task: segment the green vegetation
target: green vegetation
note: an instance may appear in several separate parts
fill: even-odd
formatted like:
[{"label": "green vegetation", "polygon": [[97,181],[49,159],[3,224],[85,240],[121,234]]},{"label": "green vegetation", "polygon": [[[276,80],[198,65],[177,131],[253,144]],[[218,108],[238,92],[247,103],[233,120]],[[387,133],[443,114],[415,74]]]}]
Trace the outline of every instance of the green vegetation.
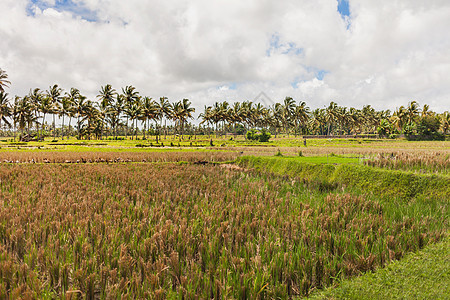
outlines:
[{"label": "green vegetation", "polygon": [[[241,166],[249,168],[254,168],[261,171],[274,173],[291,176],[305,180],[312,184],[316,184],[325,187],[335,187],[339,186],[356,188],[367,193],[369,192],[386,197],[392,196],[407,199],[415,198],[428,199],[450,199],[450,178],[445,176],[431,175],[421,175],[402,171],[378,169],[360,165],[344,164],[335,165],[311,163],[311,158],[257,157],[240,157],[236,162]],[[337,158],[338,161],[345,158]]]},{"label": "green vegetation", "polygon": [[[406,202],[394,197],[382,201],[375,196],[352,195],[347,192],[305,186],[301,180],[295,181],[286,176],[272,175],[262,172],[244,172],[223,166],[184,164],[98,164],[0,165],[0,241],[1,297],[17,297],[54,298],[73,293],[84,298],[100,297],[165,298],[177,297],[272,298],[286,299],[298,295],[308,296],[310,292],[364,272],[372,271],[440,239],[446,235],[448,211],[445,201],[436,201],[426,207],[423,201]],[[330,164],[300,163],[301,157],[276,159],[306,166],[318,176],[325,176],[337,166]]]},{"label": "green vegetation", "polygon": [[249,140],[254,141],[258,141],[263,143],[268,142],[271,136],[271,134],[264,129],[260,130],[262,131],[257,131],[256,129],[252,129],[246,133],[246,139]]},{"label": "green vegetation", "polygon": [[[388,110],[377,111],[368,104],[361,109],[343,107],[332,101],[327,108],[319,108],[312,110],[301,100],[298,104],[291,96],[269,107],[249,101],[236,102],[231,105],[226,101],[205,107],[203,112],[199,114],[200,124],[196,125],[189,122],[194,117],[195,109],[189,99],[183,99],[172,103],[164,96],[157,101],[142,95],[132,85],[124,87],[118,93],[110,84],[100,87],[96,100],[87,98],[76,87],[65,92],[56,84],[43,91],[39,88],[30,89],[29,94],[22,97],[16,95],[12,102],[4,88],[9,84],[7,73],[0,69],[0,130],[2,120],[7,126],[1,134],[15,137],[19,135],[21,141],[40,140],[50,136],[54,138],[75,136],[79,139],[99,139],[124,136],[136,140],[141,133],[144,139],[149,136],[156,136],[156,143],[169,134],[181,136],[210,135],[213,131],[216,135],[241,134],[247,130],[249,138],[267,142],[272,134],[276,136],[282,133],[289,135],[355,136],[361,135],[374,138],[378,136],[395,137],[402,133],[410,139],[435,139],[444,140],[450,125],[449,112],[438,114],[430,110],[427,104],[421,109],[416,101],[411,101],[406,108],[402,106],[392,113]],[[52,116],[51,125],[47,124],[46,116]],[[56,116],[61,124],[59,129],[56,125]],[[259,137],[253,130],[260,131]],[[72,118],[76,124],[71,125]]]},{"label": "green vegetation", "polygon": [[[204,108],[199,126],[189,123],[195,111],[188,98],[172,103],[164,96],[157,101],[142,95],[131,85],[118,92],[109,84],[100,88],[97,102],[87,98],[74,88],[65,92],[55,84],[46,91],[34,89],[24,97],[15,97],[13,103],[4,89],[9,83],[6,73],[0,70],[0,128],[5,136],[0,147],[0,298],[75,298],[98,299],[121,298],[181,299],[185,298],[286,299],[313,294],[319,298],[443,298],[449,294],[449,273],[448,202],[450,190],[448,142],[427,142],[375,139],[379,136],[396,138],[403,133],[409,140],[432,139],[444,140],[450,125],[449,113],[437,114],[424,105],[421,110],[415,100],[393,112],[375,111],[369,104],[360,109],[342,107],[333,102],[325,109],[310,110],[303,101],[297,104],[290,96],[268,108],[251,102],[219,103]],[[271,157],[240,156],[245,153]],[[308,134],[325,137],[312,140]],[[47,125],[47,116],[54,120]]]},{"label": "green vegetation", "polygon": [[390,264],[385,269],[380,269],[375,272],[371,272],[351,280],[344,280],[338,284],[338,288],[329,288],[314,295],[311,299],[418,299],[448,299],[450,292],[450,238],[447,237],[444,241],[427,247],[423,250],[416,253],[411,253],[401,260]]}]

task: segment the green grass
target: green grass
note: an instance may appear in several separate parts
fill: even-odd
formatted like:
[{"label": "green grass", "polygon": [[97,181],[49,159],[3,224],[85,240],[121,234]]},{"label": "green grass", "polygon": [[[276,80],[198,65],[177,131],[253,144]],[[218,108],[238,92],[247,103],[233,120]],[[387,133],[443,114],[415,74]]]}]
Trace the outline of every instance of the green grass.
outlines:
[{"label": "green grass", "polygon": [[[159,142],[163,142],[165,146],[170,146],[170,143],[182,146],[190,146],[191,143],[200,147],[209,147],[211,138],[215,146],[225,145],[229,147],[267,147],[271,148],[276,147],[287,147],[304,148],[302,136],[290,136],[280,135],[271,138],[269,142],[264,143],[246,140],[244,136],[217,136],[213,135],[197,136],[185,136],[182,140],[178,137],[169,134],[164,140],[164,136]],[[407,141],[403,139],[398,139],[394,140],[388,139],[343,139],[337,138],[331,139],[324,138],[320,139],[307,139],[307,148],[331,148],[335,147],[342,148],[381,148],[402,149],[411,147],[417,149],[444,149],[449,147],[450,141],[426,142],[428,141]],[[140,143],[145,144],[156,143],[156,136],[149,136],[146,140],[142,140],[142,136],[138,136],[139,140],[124,139],[116,140],[107,139],[97,140],[79,140],[73,137],[66,139],[47,137],[44,142],[29,142],[24,144],[31,146],[47,146],[50,144],[76,144],[94,146],[97,144],[106,144],[107,147],[132,147]],[[0,146],[14,145],[18,142],[17,138],[15,143],[12,142],[12,138],[0,138]]]},{"label": "green grass", "polygon": [[448,236],[444,241],[427,247],[421,251],[407,255],[404,259],[389,264],[386,268],[380,269],[373,273],[368,273],[363,276],[341,282],[337,288],[330,288],[319,292],[312,296],[311,299],[449,299],[450,295],[450,239]]},{"label": "green grass", "polygon": [[343,164],[348,163],[355,164],[359,164],[362,162],[362,158],[356,157],[337,155],[330,155],[326,156],[304,156],[300,157],[292,156],[286,156],[285,159],[293,160],[293,161],[310,163],[321,164]]},{"label": "green grass", "polygon": [[[316,187],[318,191],[329,190],[339,193],[343,190],[352,194],[360,195],[381,204],[383,208],[383,215],[392,222],[400,222],[406,218],[413,220],[425,220],[433,216],[441,216],[441,224],[433,224],[430,228],[443,226],[448,229],[448,200],[450,196],[450,181],[446,176],[426,175],[420,175],[409,172],[388,170],[346,163],[344,158],[339,165],[327,164],[320,160],[308,157],[240,157],[237,162],[242,166],[256,170],[257,174],[271,173],[283,176],[288,175],[294,179],[299,179],[311,186]],[[390,264],[385,268],[379,269],[374,273],[370,272],[358,278],[348,279],[341,278],[333,284],[334,288],[316,292],[312,299],[449,299],[450,291],[450,251],[450,239],[448,236],[444,241],[419,252],[410,254],[404,259]]]},{"label": "green grass", "polygon": [[259,171],[268,172],[292,176],[301,179],[310,184],[315,185],[323,189],[333,189],[340,185],[343,188],[355,188],[367,194],[374,194],[384,197],[394,197],[403,199],[407,201],[414,199],[438,199],[442,200],[450,198],[450,178],[447,176],[417,174],[410,172],[394,170],[387,170],[360,165],[343,163],[339,165],[311,163],[307,158],[303,162],[300,157],[294,159],[287,157],[260,157],[244,156],[237,159],[237,164],[244,167],[253,168]]}]

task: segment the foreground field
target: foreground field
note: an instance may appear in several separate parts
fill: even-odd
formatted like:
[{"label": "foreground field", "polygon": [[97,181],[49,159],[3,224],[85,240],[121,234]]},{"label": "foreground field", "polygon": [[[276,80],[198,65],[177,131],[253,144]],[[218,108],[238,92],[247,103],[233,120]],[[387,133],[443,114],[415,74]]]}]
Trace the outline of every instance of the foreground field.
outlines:
[{"label": "foreground field", "polygon": [[429,206],[426,199],[411,201],[392,198],[390,202],[375,195],[358,195],[350,189],[323,189],[319,186],[309,185],[291,177],[210,165],[141,163],[137,164],[68,164],[26,165],[0,164],[0,298],[32,298],[78,297],[89,298],[214,298],[285,298],[308,295],[316,289],[328,286],[341,279],[379,268],[409,252],[417,250],[444,237],[448,229],[447,199],[435,200]]},{"label": "foreground field", "polygon": [[331,288],[317,293],[311,299],[391,299],[448,299],[450,294],[450,240],[448,237],[446,240],[437,244],[429,246],[425,249],[416,253],[411,253],[403,260],[392,263],[386,269],[381,269],[374,273],[369,273],[363,276],[350,280],[346,280],[340,283],[338,288]]}]

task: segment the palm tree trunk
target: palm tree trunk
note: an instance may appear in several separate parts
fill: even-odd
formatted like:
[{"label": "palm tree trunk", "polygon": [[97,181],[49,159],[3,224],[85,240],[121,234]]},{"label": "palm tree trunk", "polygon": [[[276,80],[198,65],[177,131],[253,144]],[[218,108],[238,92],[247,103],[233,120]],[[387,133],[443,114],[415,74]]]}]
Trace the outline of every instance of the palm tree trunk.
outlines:
[{"label": "palm tree trunk", "polygon": [[55,114],[53,114],[53,138],[55,138],[56,125],[55,122]]},{"label": "palm tree trunk", "polygon": [[42,134],[40,134],[44,137],[42,138],[45,139],[43,131],[44,131],[45,117],[46,113],[43,114],[42,129]]},{"label": "palm tree trunk", "polygon": [[167,128],[166,123],[167,119],[165,119],[164,122],[164,139],[166,139],[167,132]]},{"label": "palm tree trunk", "polygon": [[143,140],[147,139],[146,138],[145,136],[146,126],[146,121],[145,120],[141,123],[143,123]]},{"label": "palm tree trunk", "polygon": [[163,118],[161,117],[160,121],[160,125],[158,131],[159,139],[161,139],[161,135],[162,121]]},{"label": "palm tree trunk", "polygon": [[157,126],[157,122],[155,118],[155,131],[156,143],[158,143],[158,136],[156,130]]},{"label": "palm tree trunk", "polygon": [[78,139],[79,139],[81,138],[80,133],[80,119],[78,115],[77,120],[77,131]]},{"label": "palm tree trunk", "polygon": [[62,141],[64,138],[64,113],[62,116],[62,125],[61,129]]},{"label": "palm tree trunk", "polygon": [[128,126],[128,115],[126,118],[125,131],[126,138],[127,140]]},{"label": "palm tree trunk", "polygon": [[69,132],[67,136],[67,139],[69,139],[70,129],[72,116],[71,118],[69,114],[69,125],[68,126]]}]

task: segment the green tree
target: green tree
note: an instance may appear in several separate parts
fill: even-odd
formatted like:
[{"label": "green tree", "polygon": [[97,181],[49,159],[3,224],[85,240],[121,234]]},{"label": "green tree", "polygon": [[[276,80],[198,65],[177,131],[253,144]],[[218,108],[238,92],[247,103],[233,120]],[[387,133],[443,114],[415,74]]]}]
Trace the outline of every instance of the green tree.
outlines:
[{"label": "green tree", "polygon": [[128,126],[129,114],[126,113],[127,109],[128,111],[132,105],[136,103],[139,99],[139,93],[137,92],[135,87],[130,85],[125,87],[126,88],[122,88],[122,93],[124,97],[124,109],[126,120],[126,124],[125,133],[127,139],[128,133]]},{"label": "green tree", "polygon": [[[115,97],[116,93],[115,89],[113,89],[111,85],[107,83],[107,85],[101,87],[101,89],[96,97],[99,98],[98,109],[100,113],[101,117],[104,121],[108,119],[108,114],[111,110],[110,109]],[[102,138],[103,134],[103,128],[102,126],[101,131],[100,138]],[[108,133],[106,133],[106,138],[108,137]],[[106,122],[102,122],[103,125]]]},{"label": "green tree", "polygon": [[143,129],[144,134],[143,138],[145,139],[146,138],[145,133],[146,133],[146,129],[149,128],[149,124],[148,124],[150,120],[156,120],[157,118],[158,105],[152,100],[153,99],[148,97],[144,97],[143,102],[142,100],[140,119],[143,122],[144,126],[144,131]]},{"label": "green tree", "polygon": [[9,83],[10,84],[12,83],[8,80],[8,76],[6,72],[0,68],[0,92],[5,92],[5,87],[8,87]]},{"label": "green tree", "polygon": [[44,97],[48,98],[48,104],[50,105],[50,109],[48,111],[53,117],[52,127],[53,129],[53,137],[55,137],[56,133],[56,128],[55,117],[59,112],[59,103],[63,90],[56,84],[48,88],[50,89],[46,91],[46,96]]},{"label": "green tree", "polygon": [[11,124],[7,118],[11,117],[12,113],[12,111],[9,103],[8,94],[3,91],[0,91],[0,131],[2,127],[2,121],[11,128]]},{"label": "green tree", "polygon": [[132,122],[132,130],[131,139],[133,139],[133,134],[135,134],[137,140],[137,123],[136,125],[136,130],[135,127],[136,120],[140,117],[141,111],[141,105],[140,100],[136,100],[138,101],[135,101],[126,107],[124,112],[125,112],[126,117],[130,119]]},{"label": "green tree", "polygon": [[77,97],[73,103],[73,111],[74,115],[77,119],[77,133],[78,139],[81,139],[82,134],[81,133],[82,125],[84,121],[84,117],[87,116],[88,113],[91,108],[91,104],[89,100],[84,96],[78,93]]},{"label": "green tree", "polygon": [[70,97],[66,95],[65,96],[60,98],[60,102],[59,117],[62,117],[62,121],[61,130],[62,139],[64,139],[65,125],[65,116],[68,116],[70,113],[72,109],[72,102]]},{"label": "green tree", "polygon": [[195,112],[195,108],[191,107],[191,103],[188,99],[184,99],[181,101],[179,101],[174,104],[173,113],[175,120],[178,124],[181,130],[181,139],[183,139],[184,129],[187,120],[193,118],[192,114]]},{"label": "green tree", "polygon": [[[160,121],[160,127],[158,128],[162,128],[162,122],[164,118],[164,139],[166,139],[167,133],[167,119],[172,119],[173,117],[173,107],[171,103],[169,102],[168,98],[163,96],[164,97],[160,97],[159,101],[157,104],[157,109],[156,116]],[[158,131],[158,132],[160,136],[160,132]]]},{"label": "green tree", "polygon": [[447,132],[450,128],[450,113],[447,111],[440,115],[440,125],[443,132],[444,136],[446,136]]},{"label": "green tree", "polygon": [[283,125],[286,134],[289,136],[289,131],[290,127],[292,124],[292,120],[296,105],[294,99],[291,97],[286,97],[283,102],[282,108],[281,121]]}]

